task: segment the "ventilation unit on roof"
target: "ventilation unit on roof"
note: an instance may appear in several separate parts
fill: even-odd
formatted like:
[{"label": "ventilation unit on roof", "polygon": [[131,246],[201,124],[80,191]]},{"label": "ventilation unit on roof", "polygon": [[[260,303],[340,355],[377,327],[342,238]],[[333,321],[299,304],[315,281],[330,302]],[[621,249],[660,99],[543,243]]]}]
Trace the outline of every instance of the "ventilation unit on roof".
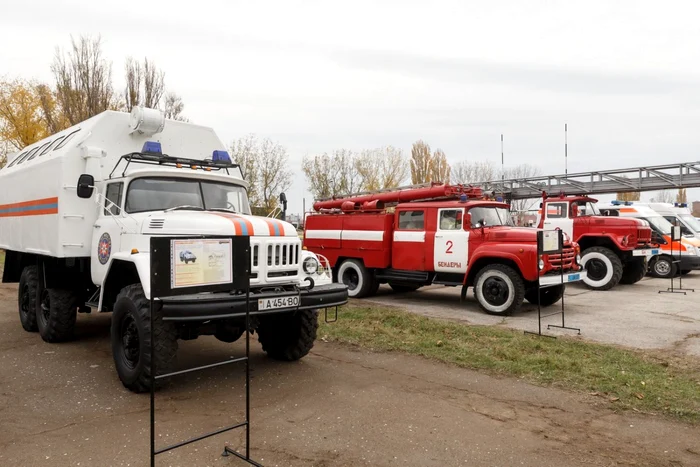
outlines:
[{"label": "ventilation unit on roof", "polygon": [[136,132],[141,135],[150,136],[162,132],[165,124],[165,116],[163,112],[157,109],[146,108],[142,106],[134,107],[130,115],[130,135]]}]

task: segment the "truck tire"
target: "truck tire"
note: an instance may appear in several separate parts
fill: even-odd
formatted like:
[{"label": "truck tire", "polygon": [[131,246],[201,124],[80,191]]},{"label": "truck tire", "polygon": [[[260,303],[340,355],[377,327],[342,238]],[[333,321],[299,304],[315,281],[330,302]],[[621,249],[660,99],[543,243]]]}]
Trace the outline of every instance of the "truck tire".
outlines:
[{"label": "truck tire", "polygon": [[65,289],[52,288],[50,289],[41,289],[39,296],[39,303],[36,309],[36,318],[38,330],[43,340],[50,343],[54,343],[66,341],[72,338],[77,317],[77,296],[73,291]]},{"label": "truck tire", "polygon": [[[112,316],[111,329],[111,342],[116,371],[123,385],[132,392],[139,393],[149,391],[151,371],[150,348],[151,341],[150,328],[150,302],[146,297],[140,284],[134,284],[123,288],[117,296]],[[163,321],[162,316],[162,308],[155,306],[154,321],[154,358],[156,366],[156,374],[166,373],[174,363],[178,346],[176,328],[172,323]]]},{"label": "truck tire", "polygon": [[649,273],[654,277],[660,278],[664,278],[675,277],[677,269],[672,257],[667,255],[660,255],[651,261],[649,268]]},{"label": "truck tire", "polygon": [[525,290],[523,281],[519,273],[510,266],[499,264],[496,264],[485,267],[479,271],[476,277],[474,288],[476,298],[481,308],[488,314],[503,315],[510,314],[520,309],[524,300]]},{"label": "truck tire", "polygon": [[25,331],[32,332],[38,331],[37,318],[37,299],[39,283],[37,266],[26,266],[22,272],[20,279],[18,291],[18,304],[20,320],[21,324]]},{"label": "truck tire", "polygon": [[609,290],[619,283],[623,273],[623,264],[619,257],[611,250],[605,247],[592,247],[585,250],[582,254],[581,263],[587,272],[587,276],[583,281],[588,288],[595,290]]},{"label": "truck tire", "polygon": [[645,258],[634,258],[634,259],[625,263],[622,276],[620,280],[620,284],[630,285],[638,282],[643,279],[647,272],[647,266]]},{"label": "truck tire", "polygon": [[[563,296],[565,289],[565,285],[561,284],[560,285],[552,286],[541,289],[539,298],[541,307],[548,307],[558,302]],[[530,304],[537,305],[538,301],[537,286],[525,292],[525,298]]]},{"label": "truck tire", "polygon": [[273,315],[261,317],[258,329],[258,339],[267,355],[275,360],[292,361],[298,360],[307,355],[314,345],[318,326],[318,310],[303,310],[298,312]]},{"label": "truck tire", "polygon": [[374,279],[372,275],[362,263],[361,261],[354,259],[349,259],[342,262],[338,269],[338,282],[348,286],[348,296],[352,298],[362,298],[368,296],[372,292],[374,284]]},{"label": "truck tire", "polygon": [[389,284],[393,291],[399,293],[403,293],[412,292],[417,290],[421,287],[417,286],[403,285],[389,283]]}]

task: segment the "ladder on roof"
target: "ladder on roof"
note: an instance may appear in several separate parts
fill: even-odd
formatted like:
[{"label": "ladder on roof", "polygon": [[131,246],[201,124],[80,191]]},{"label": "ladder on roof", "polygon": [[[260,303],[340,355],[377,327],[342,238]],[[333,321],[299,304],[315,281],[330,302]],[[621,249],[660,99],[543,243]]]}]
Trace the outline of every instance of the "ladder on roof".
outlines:
[{"label": "ladder on roof", "polygon": [[510,200],[536,198],[541,197],[543,191],[550,195],[557,195],[561,193],[569,195],[606,194],[613,193],[675,189],[700,187],[700,161],[689,162],[589,172],[531,177],[519,179],[497,180],[475,183],[474,186],[480,186],[486,194],[503,195]]}]

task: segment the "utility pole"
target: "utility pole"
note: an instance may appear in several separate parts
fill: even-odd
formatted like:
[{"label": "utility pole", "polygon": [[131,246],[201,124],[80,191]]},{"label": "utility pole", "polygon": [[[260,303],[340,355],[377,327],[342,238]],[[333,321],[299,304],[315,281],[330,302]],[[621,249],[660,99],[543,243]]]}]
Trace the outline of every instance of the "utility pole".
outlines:
[{"label": "utility pole", "polygon": [[568,175],[568,130],[566,122],[565,125],[565,175]]},{"label": "utility pole", "polygon": [[501,150],[502,168],[502,180],[503,182],[505,178],[504,161],[503,141],[503,134],[501,134]]}]

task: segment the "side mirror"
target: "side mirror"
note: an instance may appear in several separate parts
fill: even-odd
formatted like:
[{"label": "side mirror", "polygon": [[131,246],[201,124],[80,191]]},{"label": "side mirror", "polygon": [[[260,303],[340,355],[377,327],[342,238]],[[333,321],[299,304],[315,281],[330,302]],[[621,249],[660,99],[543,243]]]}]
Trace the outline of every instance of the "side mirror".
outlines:
[{"label": "side mirror", "polygon": [[91,197],[94,191],[94,185],[95,181],[93,176],[89,174],[82,174],[79,178],[77,185],[77,196],[80,198],[87,199]]}]

